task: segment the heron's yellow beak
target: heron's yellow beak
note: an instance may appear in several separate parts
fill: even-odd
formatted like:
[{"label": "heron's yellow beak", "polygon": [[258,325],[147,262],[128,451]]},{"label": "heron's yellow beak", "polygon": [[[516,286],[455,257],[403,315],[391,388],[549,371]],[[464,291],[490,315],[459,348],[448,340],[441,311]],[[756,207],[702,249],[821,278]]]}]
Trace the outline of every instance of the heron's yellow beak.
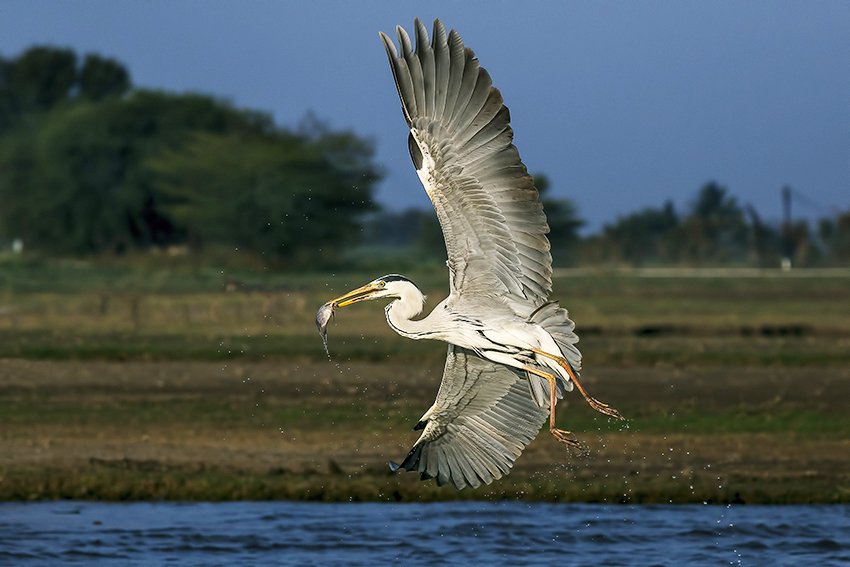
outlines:
[{"label": "heron's yellow beak", "polygon": [[342,307],[361,301],[370,299],[374,294],[384,289],[384,288],[375,284],[369,284],[351,291],[340,297],[327,303],[335,304],[337,306]]}]

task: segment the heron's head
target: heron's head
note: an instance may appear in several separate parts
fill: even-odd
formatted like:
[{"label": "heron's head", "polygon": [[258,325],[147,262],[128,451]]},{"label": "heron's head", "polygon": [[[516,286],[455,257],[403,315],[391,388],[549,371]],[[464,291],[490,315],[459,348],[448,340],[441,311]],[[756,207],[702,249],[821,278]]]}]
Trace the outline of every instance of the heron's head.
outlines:
[{"label": "heron's head", "polygon": [[392,274],[380,277],[367,284],[333,300],[329,303],[339,307],[343,307],[361,301],[383,298],[390,298],[403,300],[407,299],[417,301],[421,304],[424,302],[424,296],[417,286],[410,280],[404,276]]},{"label": "heron's head", "polygon": [[408,318],[414,317],[420,313],[425,301],[425,297],[416,285],[411,281],[403,276],[397,275],[386,275],[347,293],[323,305],[317,314],[316,321],[320,334],[326,337],[326,329],[336,307],[343,307],[361,301],[383,298],[391,298],[396,299],[391,304],[399,315]]}]

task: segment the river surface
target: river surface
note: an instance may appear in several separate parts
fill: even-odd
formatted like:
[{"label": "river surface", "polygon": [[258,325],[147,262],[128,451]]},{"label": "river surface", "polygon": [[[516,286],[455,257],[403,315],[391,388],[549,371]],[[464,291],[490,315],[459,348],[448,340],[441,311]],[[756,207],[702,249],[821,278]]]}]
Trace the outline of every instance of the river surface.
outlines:
[{"label": "river surface", "polygon": [[361,503],[339,504],[276,502],[188,503],[102,503],[66,501],[0,504],[0,565],[369,565],[497,565],[680,566],[685,565],[850,566],[850,505],[744,506],[663,505],[641,506],[508,502],[500,503],[468,502],[416,504]]}]

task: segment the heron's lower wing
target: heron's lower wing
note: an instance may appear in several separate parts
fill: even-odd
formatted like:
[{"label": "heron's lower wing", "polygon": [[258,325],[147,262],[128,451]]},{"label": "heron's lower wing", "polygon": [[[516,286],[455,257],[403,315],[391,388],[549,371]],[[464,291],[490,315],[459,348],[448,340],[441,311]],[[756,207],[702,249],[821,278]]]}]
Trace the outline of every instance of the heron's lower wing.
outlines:
[{"label": "heron's lower wing", "polygon": [[539,431],[548,414],[549,407],[538,407],[531,397],[526,376],[524,372],[486,360],[465,349],[450,344],[443,379],[434,405],[423,417],[419,425],[424,425],[424,431],[399,467],[412,471],[420,472],[423,479],[435,478],[440,486],[450,482],[458,489],[488,484],[508,473],[516,459]]}]

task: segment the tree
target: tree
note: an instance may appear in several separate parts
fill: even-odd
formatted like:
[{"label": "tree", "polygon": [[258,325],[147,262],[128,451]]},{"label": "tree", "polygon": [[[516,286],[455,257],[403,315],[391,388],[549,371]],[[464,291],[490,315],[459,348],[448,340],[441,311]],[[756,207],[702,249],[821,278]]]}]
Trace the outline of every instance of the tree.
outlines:
[{"label": "tree", "polygon": [[372,208],[371,185],[377,177],[368,160],[372,149],[347,133],[336,136],[326,133],[313,140],[287,133],[261,134],[246,132],[223,134],[199,133],[185,146],[163,153],[146,161],[156,193],[163,197],[162,211],[186,234],[189,243],[196,248],[212,245],[233,245],[292,262],[314,263],[318,260],[333,261],[340,246],[349,245],[359,232],[358,215]]},{"label": "tree", "polygon": [[585,223],[578,215],[577,208],[571,199],[554,199],[547,196],[551,187],[549,177],[542,173],[536,173],[534,177],[535,185],[540,195],[540,199],[543,205],[549,227],[548,238],[552,246],[551,250],[554,264],[569,265],[574,262],[575,249],[580,239],[578,231]]},{"label": "tree", "polygon": [[846,266],[850,265],[850,210],[837,214],[834,219],[826,218],[820,220],[818,228],[818,236],[824,248],[824,255],[827,262],[834,265],[839,265]]},{"label": "tree", "polygon": [[81,70],[77,66],[77,56],[72,50],[45,46],[34,46],[15,59],[7,60],[0,57],[0,134],[11,129],[25,117],[49,111],[61,104],[83,100],[96,101],[108,96],[125,94],[131,86],[129,73],[123,65],[113,59],[91,54],[86,56]]},{"label": "tree", "polygon": [[79,105],[57,109],[38,118],[34,128],[19,129],[6,137],[0,149],[0,199],[5,204],[0,213],[4,219],[4,231],[25,240],[27,247],[59,254],[81,254],[99,251],[121,251],[133,244],[133,236],[130,221],[139,205],[133,202],[133,192],[127,183],[127,174],[135,165],[137,152],[133,141],[112,128],[111,109],[88,104]]},{"label": "tree", "polygon": [[45,111],[70,98],[77,79],[76,55],[72,50],[41,46],[31,48],[12,61],[0,59],[0,133],[7,131],[20,121],[22,117],[35,112]]},{"label": "tree", "polygon": [[114,59],[101,57],[93,54],[88,54],[85,58],[79,77],[80,95],[85,98],[92,101],[98,101],[109,96],[119,96],[125,94],[131,88],[130,75],[126,68]]},{"label": "tree", "polygon": [[11,88],[12,74],[14,70],[14,62],[6,60],[0,55],[0,134],[9,129],[13,126],[16,120],[16,102]]},{"label": "tree", "polygon": [[746,205],[746,211],[750,219],[750,257],[757,265],[765,267],[774,267],[780,264],[780,259],[782,255],[782,238],[780,232],[774,228],[764,223],[754,207],[751,205]]},{"label": "tree", "polygon": [[362,223],[362,233],[361,244],[368,246],[403,248],[413,245],[420,232],[420,220],[422,216],[427,215],[428,211],[411,208],[400,212],[388,211],[378,211],[364,215]]},{"label": "tree", "polygon": [[680,222],[672,202],[668,200],[662,208],[650,208],[618,218],[615,223],[603,225],[602,234],[588,239],[582,246],[582,256],[587,260],[598,262],[626,262],[633,265],[640,265],[650,262],[667,262],[676,260],[677,248],[674,236]]},{"label": "tree", "polygon": [[166,149],[181,147],[198,131],[226,132],[231,131],[265,132],[272,129],[270,117],[261,113],[237,110],[210,97],[197,95],[172,95],[147,91],[138,91],[128,98],[109,97],[96,102],[83,100],[34,115],[28,128],[18,128],[6,134],[0,148],[0,219],[7,237],[23,237],[28,247],[56,254],[85,254],[95,252],[119,252],[134,247],[175,242],[180,235],[158,206],[160,201],[140,165],[145,159]]},{"label": "tree", "polygon": [[420,211],[417,220],[418,233],[415,241],[415,245],[418,253],[426,260],[435,260],[441,262],[445,262],[447,258],[447,252],[445,240],[439,220],[434,211],[430,210],[426,211]]},{"label": "tree", "polygon": [[[11,126],[0,136],[0,232],[8,238],[23,238],[28,248],[56,254],[87,254],[97,252],[121,252],[131,248],[178,243],[190,238],[195,243],[222,243],[229,237],[238,245],[269,252],[276,234],[285,236],[286,253],[274,252],[277,256],[295,257],[300,246],[319,245],[330,251],[333,238],[352,238],[358,212],[372,207],[371,189],[376,179],[370,144],[349,132],[332,132],[326,127],[315,127],[309,134],[295,135],[276,128],[268,114],[250,110],[241,110],[208,96],[192,94],[176,95],[139,89],[124,97],[130,76],[118,62],[89,55],[80,74],[78,96],[32,96],[48,109],[32,105],[25,115],[11,115],[11,123],[26,115],[26,128]],[[0,61],[0,109],[19,109],[20,92],[10,87],[6,79],[19,71],[19,61]],[[206,175],[204,183],[192,185],[191,199],[180,193],[183,175],[200,175]],[[39,51],[27,59],[30,68],[41,68],[32,61],[51,60]],[[188,202],[211,210],[184,212],[179,206]],[[223,226],[201,226],[206,218],[222,220]],[[218,187],[218,198],[207,198],[206,187]],[[228,180],[233,181],[226,192],[220,185]]]},{"label": "tree", "polygon": [[49,47],[33,47],[25,52],[14,62],[9,85],[14,97],[18,112],[23,113],[38,110],[46,110],[69,98],[77,79],[76,55],[71,49],[60,49]]},{"label": "tree", "polygon": [[727,189],[712,181],[701,188],[693,205],[691,213],[684,223],[683,230],[686,257],[694,262],[715,261],[726,262],[732,260],[746,258],[748,230],[743,211],[738,205],[735,198],[729,195]]},{"label": "tree", "polygon": [[673,252],[669,236],[680,224],[672,201],[667,201],[662,209],[648,208],[619,219],[616,225],[605,228],[606,233],[610,234],[619,245],[623,259],[634,264],[639,265],[649,260],[658,261],[670,260]]}]

